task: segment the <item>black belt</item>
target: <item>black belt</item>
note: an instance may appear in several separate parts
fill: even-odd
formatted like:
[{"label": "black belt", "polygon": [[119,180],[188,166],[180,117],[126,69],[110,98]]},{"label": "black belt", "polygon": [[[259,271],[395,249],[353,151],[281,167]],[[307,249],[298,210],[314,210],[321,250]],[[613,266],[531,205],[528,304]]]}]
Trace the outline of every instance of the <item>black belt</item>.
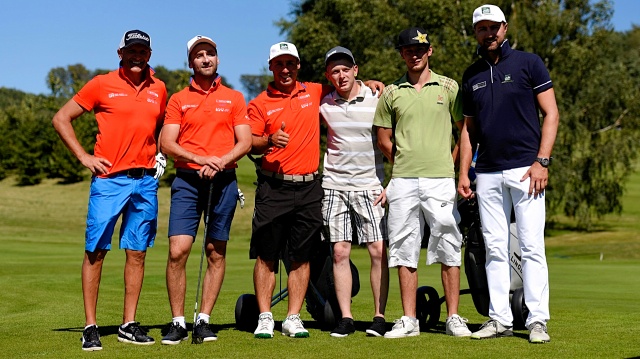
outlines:
[{"label": "black belt", "polygon": [[146,175],[155,176],[156,172],[157,172],[155,168],[148,169],[146,168],[132,168],[134,169],[130,169],[117,172],[115,175],[125,175],[130,178],[141,178],[145,176]]},{"label": "black belt", "polygon": [[312,182],[318,178],[318,171],[312,173],[301,175],[295,175],[283,174],[269,171],[261,169],[260,172],[264,176],[288,182]]}]

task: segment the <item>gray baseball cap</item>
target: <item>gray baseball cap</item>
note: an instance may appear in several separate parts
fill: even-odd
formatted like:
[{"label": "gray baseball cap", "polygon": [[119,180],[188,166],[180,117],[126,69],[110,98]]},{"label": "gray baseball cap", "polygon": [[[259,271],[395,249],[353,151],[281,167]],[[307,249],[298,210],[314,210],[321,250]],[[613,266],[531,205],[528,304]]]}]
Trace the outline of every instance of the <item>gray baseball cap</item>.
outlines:
[{"label": "gray baseball cap", "polygon": [[345,56],[351,60],[354,65],[356,63],[354,57],[352,53],[349,49],[346,48],[341,46],[337,46],[328,51],[325,56],[325,66],[328,64],[332,57],[335,57],[341,55],[341,56]]}]

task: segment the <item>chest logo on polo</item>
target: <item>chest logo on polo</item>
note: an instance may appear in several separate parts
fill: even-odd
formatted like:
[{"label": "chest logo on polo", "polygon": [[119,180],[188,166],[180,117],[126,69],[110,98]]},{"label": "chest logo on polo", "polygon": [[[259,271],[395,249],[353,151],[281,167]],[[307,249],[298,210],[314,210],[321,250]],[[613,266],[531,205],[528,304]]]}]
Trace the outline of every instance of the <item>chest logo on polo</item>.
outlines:
[{"label": "chest logo on polo", "polygon": [[215,109],[216,112],[231,112],[230,106],[232,105],[232,101],[230,100],[220,99],[216,99],[216,105],[217,107]]},{"label": "chest logo on polo", "polygon": [[267,116],[271,116],[272,114],[280,111],[284,109],[282,108],[277,108],[275,109],[274,109],[267,111]]},{"label": "chest logo on polo", "polygon": [[310,93],[309,95],[308,93],[301,96],[299,96],[299,100],[303,100],[301,102],[300,108],[305,108],[311,105],[312,103]]},{"label": "chest logo on polo", "polygon": [[477,83],[472,86],[472,91],[475,91],[482,88],[486,87],[486,81],[484,81]]},{"label": "chest logo on polo", "polygon": [[503,79],[502,83],[509,83],[513,82],[512,78],[510,74],[505,74],[504,81]]},{"label": "chest logo on polo", "polygon": [[444,97],[442,95],[438,95],[437,98],[437,104],[444,104]]}]

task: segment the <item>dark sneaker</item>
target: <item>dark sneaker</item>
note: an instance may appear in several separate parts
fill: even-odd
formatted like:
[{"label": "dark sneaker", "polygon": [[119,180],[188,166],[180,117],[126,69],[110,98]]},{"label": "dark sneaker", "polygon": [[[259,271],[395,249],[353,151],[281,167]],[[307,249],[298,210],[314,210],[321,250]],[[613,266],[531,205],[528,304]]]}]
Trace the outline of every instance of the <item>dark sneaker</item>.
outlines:
[{"label": "dark sneaker", "polygon": [[217,335],[211,330],[210,325],[203,320],[200,320],[195,327],[192,335],[192,339],[193,343],[199,343],[217,340]]},{"label": "dark sneaker", "polygon": [[384,318],[382,317],[375,317],[374,316],[372,325],[367,329],[366,330],[366,334],[370,336],[374,336],[379,337],[384,335],[386,331],[386,322]]},{"label": "dark sneaker", "polygon": [[170,323],[168,333],[162,338],[161,343],[167,345],[176,345],[183,341],[188,339],[188,334],[187,330],[177,323]]},{"label": "dark sneaker", "polygon": [[343,318],[338,322],[338,326],[329,334],[333,337],[345,337],[355,332],[354,322],[352,318]]},{"label": "dark sneaker", "polygon": [[103,349],[100,341],[98,329],[96,325],[92,325],[83,330],[83,334],[81,338],[82,344],[82,350],[87,351],[95,351]]},{"label": "dark sneaker", "polygon": [[139,345],[151,345],[155,343],[154,339],[152,337],[148,336],[146,331],[139,326],[140,322],[134,322],[124,327],[121,325],[118,330],[118,341],[128,343]]}]

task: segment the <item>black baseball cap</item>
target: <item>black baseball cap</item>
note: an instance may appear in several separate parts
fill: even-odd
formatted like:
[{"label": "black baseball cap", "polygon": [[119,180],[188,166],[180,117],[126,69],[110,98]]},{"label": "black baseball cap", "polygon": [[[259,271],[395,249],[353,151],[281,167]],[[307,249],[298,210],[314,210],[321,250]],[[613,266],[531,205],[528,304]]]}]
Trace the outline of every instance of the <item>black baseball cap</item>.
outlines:
[{"label": "black baseball cap", "polygon": [[430,43],[427,32],[423,28],[419,27],[411,27],[400,32],[398,39],[398,43],[395,49],[399,49],[405,46],[414,45],[425,45],[430,48]]},{"label": "black baseball cap", "polygon": [[150,38],[148,34],[140,30],[130,30],[125,32],[122,38],[118,49],[122,49],[135,44],[141,44],[147,46],[151,51],[151,42]]}]

